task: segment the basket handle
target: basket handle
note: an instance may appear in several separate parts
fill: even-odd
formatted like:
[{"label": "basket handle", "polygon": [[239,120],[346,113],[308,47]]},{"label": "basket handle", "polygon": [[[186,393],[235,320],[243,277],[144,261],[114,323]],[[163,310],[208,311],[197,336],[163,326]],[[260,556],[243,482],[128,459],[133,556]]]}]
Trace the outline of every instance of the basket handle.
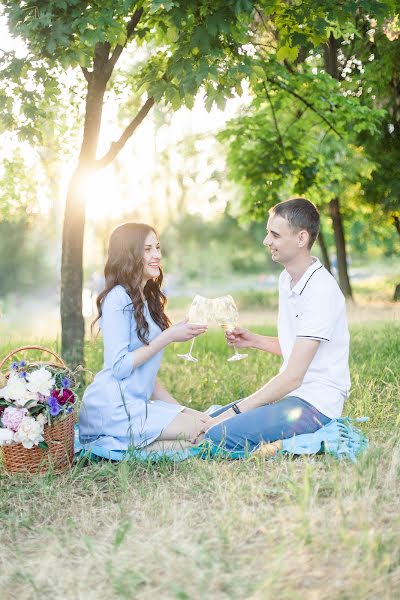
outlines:
[{"label": "basket handle", "polygon": [[67,366],[61,357],[49,348],[38,346],[33,345],[31,346],[23,346],[16,349],[12,351],[3,358],[0,362],[0,370],[8,359],[18,353],[22,351],[29,350],[39,350],[43,352],[46,352],[53,356],[61,366],[66,368]]}]

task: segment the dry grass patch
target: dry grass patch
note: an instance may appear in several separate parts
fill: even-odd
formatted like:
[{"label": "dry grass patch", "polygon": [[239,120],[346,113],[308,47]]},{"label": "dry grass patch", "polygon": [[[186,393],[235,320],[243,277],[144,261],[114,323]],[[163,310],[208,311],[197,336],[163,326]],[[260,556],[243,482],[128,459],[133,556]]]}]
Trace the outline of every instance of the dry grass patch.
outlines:
[{"label": "dry grass patch", "polygon": [[400,592],[398,488],[400,473],[400,442],[392,437],[374,448],[357,464],[338,463],[326,457],[295,460],[281,459],[267,462],[256,459],[238,463],[192,461],[178,465],[100,464],[75,467],[71,473],[58,478],[35,478],[22,482],[22,478],[3,478],[1,578],[2,598],[78,599],[119,598],[189,598],[253,599],[286,598],[352,599],[396,598]]}]

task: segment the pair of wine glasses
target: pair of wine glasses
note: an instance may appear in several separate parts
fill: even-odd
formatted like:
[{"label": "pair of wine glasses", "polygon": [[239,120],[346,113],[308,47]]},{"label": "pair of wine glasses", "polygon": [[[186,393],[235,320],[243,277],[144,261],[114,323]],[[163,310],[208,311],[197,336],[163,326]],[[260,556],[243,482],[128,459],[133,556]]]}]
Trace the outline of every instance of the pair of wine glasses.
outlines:
[{"label": "pair of wine glasses", "polygon": [[[195,324],[206,324],[214,318],[224,331],[228,332],[233,330],[238,323],[239,317],[239,311],[231,295],[222,296],[214,299],[210,299],[196,294],[193,300],[188,313],[189,322]],[[190,347],[189,352],[185,354],[178,354],[178,357],[191,362],[198,362],[198,359],[193,356],[192,353],[195,338],[193,338]],[[235,345],[233,345],[234,353],[228,360],[228,362],[238,361],[247,357],[249,355],[238,353]]]}]

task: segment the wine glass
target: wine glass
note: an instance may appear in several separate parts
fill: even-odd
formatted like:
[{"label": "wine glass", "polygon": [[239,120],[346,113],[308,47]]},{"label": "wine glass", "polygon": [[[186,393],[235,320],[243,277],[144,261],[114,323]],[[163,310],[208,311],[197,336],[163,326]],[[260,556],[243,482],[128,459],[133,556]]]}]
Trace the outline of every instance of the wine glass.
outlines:
[{"label": "wine glass", "polygon": [[[213,300],[213,307],[214,317],[223,330],[227,332],[232,331],[238,323],[239,317],[239,313],[236,305],[231,295],[224,295]],[[234,353],[228,360],[230,362],[236,361],[247,358],[247,354],[239,354],[235,345],[233,345]]]},{"label": "wine glass", "polygon": [[[205,324],[209,321],[212,310],[212,301],[209,299],[199,295],[195,295],[193,300],[189,309],[188,315],[189,323],[198,324]],[[192,362],[198,362],[198,359],[193,356],[192,353],[193,346],[195,341],[195,336],[191,341],[189,352],[185,354],[178,354],[177,356],[185,360]]]}]

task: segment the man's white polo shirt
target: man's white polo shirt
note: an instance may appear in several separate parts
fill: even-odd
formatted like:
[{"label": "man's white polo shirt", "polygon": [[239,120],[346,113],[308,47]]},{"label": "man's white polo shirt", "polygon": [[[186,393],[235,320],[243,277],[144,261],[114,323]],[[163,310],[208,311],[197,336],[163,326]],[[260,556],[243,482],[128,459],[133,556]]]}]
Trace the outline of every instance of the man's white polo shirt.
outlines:
[{"label": "man's white polo shirt", "polygon": [[278,335],[284,361],[280,371],[283,371],[287,366],[295,341],[299,339],[312,339],[319,340],[320,344],[300,387],[289,394],[303,399],[314,406],[321,412],[332,419],[341,416],[344,401],[350,392],[350,378],[348,365],[349,345],[349,334],[346,316],[345,299],[335,279],[315,257],[314,261],[297,284],[291,290],[291,277],[285,269],[281,274],[279,281],[279,302]]}]

